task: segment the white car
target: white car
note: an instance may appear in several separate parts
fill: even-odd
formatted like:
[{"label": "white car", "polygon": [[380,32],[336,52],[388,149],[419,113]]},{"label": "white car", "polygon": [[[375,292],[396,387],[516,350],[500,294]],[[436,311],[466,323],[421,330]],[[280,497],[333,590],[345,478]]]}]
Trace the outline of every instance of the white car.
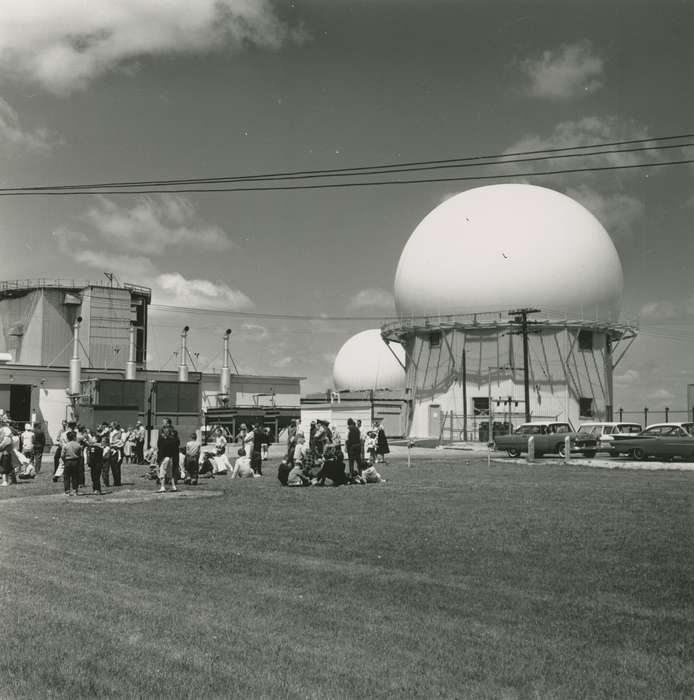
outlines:
[{"label": "white car", "polygon": [[620,454],[614,447],[614,435],[628,435],[640,433],[642,429],[641,424],[626,422],[591,422],[581,424],[578,429],[579,432],[584,432],[588,433],[597,439],[598,451],[608,452],[613,455]]}]

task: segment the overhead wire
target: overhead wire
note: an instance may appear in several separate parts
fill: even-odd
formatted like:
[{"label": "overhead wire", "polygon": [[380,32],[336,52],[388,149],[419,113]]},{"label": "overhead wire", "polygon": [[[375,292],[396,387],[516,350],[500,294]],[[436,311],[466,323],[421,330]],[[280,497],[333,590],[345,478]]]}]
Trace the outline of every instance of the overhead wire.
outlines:
[{"label": "overhead wire", "polygon": [[[92,183],[46,185],[0,188],[0,196],[65,196],[89,194],[113,195],[120,194],[180,194],[224,192],[289,190],[358,187],[477,180],[500,179],[512,177],[529,177],[586,172],[593,172],[676,165],[694,162],[690,159],[596,166],[553,170],[430,178],[311,183],[249,186],[245,187],[202,187],[202,185],[233,183],[275,182],[282,180],[368,176],[449,168],[502,166],[525,162],[566,158],[586,158],[624,153],[690,148],[694,143],[658,143],[662,141],[679,141],[694,137],[694,133],[668,136],[599,143],[586,146],[572,146],[446,159],[333,169],[279,172],[262,175],[247,175],[223,177],[156,180],[138,180]],[[621,145],[631,146],[628,148],[612,148]],[[586,150],[595,148],[602,149],[597,151]]]}]

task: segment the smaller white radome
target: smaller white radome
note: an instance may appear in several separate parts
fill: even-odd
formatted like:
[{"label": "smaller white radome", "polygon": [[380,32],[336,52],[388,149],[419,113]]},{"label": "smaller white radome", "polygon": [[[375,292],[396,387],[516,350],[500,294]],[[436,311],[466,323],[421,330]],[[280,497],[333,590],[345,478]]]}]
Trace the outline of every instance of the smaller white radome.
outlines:
[{"label": "smaller white radome", "polygon": [[346,341],[336,356],[333,367],[333,381],[336,390],[395,389],[405,387],[405,373],[398,359],[404,364],[404,349],[399,344],[391,343],[389,347],[383,340],[379,329],[370,329],[356,334]]}]

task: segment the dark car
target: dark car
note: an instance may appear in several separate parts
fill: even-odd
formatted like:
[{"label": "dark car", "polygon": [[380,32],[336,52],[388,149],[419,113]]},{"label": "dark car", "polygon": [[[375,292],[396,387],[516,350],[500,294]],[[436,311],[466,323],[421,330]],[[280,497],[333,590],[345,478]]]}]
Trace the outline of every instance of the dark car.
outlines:
[{"label": "dark car", "polygon": [[[625,453],[632,458],[638,460],[645,460],[652,457],[665,461],[669,461],[675,457],[686,459],[694,458],[694,424],[659,424],[650,426],[637,435],[614,435],[614,443],[620,453]],[[685,426],[692,426],[688,431]]]},{"label": "dark car", "polygon": [[522,453],[528,451],[528,440],[531,435],[534,439],[534,449],[536,457],[546,453],[556,453],[563,457],[565,456],[565,437],[571,437],[571,452],[580,452],[587,457],[595,457],[597,446],[597,439],[590,434],[574,432],[569,423],[559,422],[534,422],[521,425],[510,435],[495,437],[494,444],[496,450],[505,450],[512,457],[517,457]]}]

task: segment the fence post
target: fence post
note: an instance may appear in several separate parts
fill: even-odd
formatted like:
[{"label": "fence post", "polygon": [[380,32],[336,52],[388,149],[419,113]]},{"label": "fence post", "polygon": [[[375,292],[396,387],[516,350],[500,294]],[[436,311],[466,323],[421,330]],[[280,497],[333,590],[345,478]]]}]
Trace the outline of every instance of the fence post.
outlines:
[{"label": "fence post", "polygon": [[670,411],[669,407],[666,406],[665,409],[665,421],[666,423],[669,422],[669,411]]},{"label": "fence post", "polygon": [[648,425],[648,409],[646,406],[644,409],[644,427],[645,429]]},{"label": "fence post", "polygon": [[621,406],[619,409],[619,421],[622,422],[623,422],[623,409]]},{"label": "fence post", "polygon": [[527,462],[535,462],[535,457],[534,436],[529,436],[528,441]]}]

